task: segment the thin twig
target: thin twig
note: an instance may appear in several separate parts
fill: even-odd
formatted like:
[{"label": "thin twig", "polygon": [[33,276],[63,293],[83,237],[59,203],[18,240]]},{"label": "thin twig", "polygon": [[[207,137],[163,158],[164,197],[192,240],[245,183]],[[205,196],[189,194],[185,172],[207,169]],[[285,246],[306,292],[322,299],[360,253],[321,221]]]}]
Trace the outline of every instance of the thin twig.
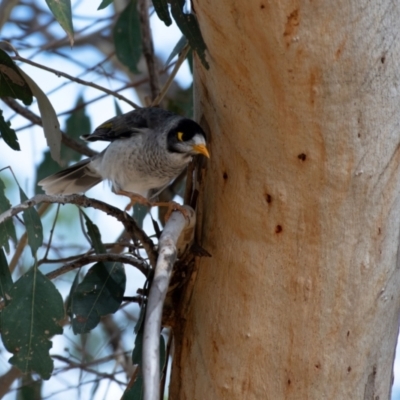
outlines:
[{"label": "thin twig", "polygon": [[78,363],[73,361],[69,358],[57,355],[53,355],[52,357],[69,365],[68,369],[77,368],[78,368],[87,372],[103,378],[109,379],[119,384],[124,386],[126,382],[119,381],[119,380],[115,378],[115,374],[111,374],[103,373],[91,368],[88,368],[85,364],[81,363]]},{"label": "thin twig", "polygon": [[120,262],[125,264],[129,264],[135,267],[145,275],[146,277],[148,272],[148,268],[146,263],[135,258],[130,256],[118,254],[107,253],[101,254],[85,255],[76,260],[65,265],[45,275],[50,279],[53,279],[59,276],[88,264],[95,262]]},{"label": "thin twig", "polygon": [[155,268],[157,257],[157,253],[155,249],[154,244],[151,239],[147,236],[143,230],[139,228],[133,218],[123,211],[115,207],[101,201],[81,195],[76,194],[70,195],[45,195],[41,194],[34,197],[16,206],[15,206],[0,214],[0,224],[10,218],[31,207],[35,206],[40,203],[48,203],[73,204],[84,207],[92,207],[112,216],[122,223],[133,240],[139,240],[142,244],[149,258],[150,264]]},{"label": "thin twig", "polygon": [[37,63],[23,57],[17,55],[11,58],[28,64],[40,69],[53,73],[59,77],[61,76],[65,78],[80,84],[91,87],[104,92],[117,98],[120,100],[125,102],[133,107],[137,109],[141,107],[132,101],[123,96],[116,92],[96,84],[92,82],[86,81],[79,78],[74,77],[61,71],[53,69],[44,65]]},{"label": "thin twig", "polygon": [[165,96],[176,75],[179,70],[179,69],[185,60],[188,53],[190,49],[190,45],[186,45],[179,56],[178,60],[175,65],[173,70],[167,80],[165,84],[159,94],[154,100],[151,105],[151,106],[155,106],[159,105]]},{"label": "thin twig", "polygon": [[149,76],[149,80],[151,96],[152,101],[156,98],[160,91],[159,79],[156,66],[156,58],[154,53],[154,49],[149,18],[149,0],[138,0],[138,7],[140,18],[140,25],[142,40],[142,49],[146,62]]},{"label": "thin twig", "polygon": [[[49,242],[48,242],[45,254],[42,258],[47,259],[51,246],[51,244],[55,228],[56,223],[58,218],[60,208],[60,204],[58,204],[57,207],[56,214],[50,232]],[[49,204],[43,204],[45,205],[41,205],[46,207],[46,209],[48,208]]]}]

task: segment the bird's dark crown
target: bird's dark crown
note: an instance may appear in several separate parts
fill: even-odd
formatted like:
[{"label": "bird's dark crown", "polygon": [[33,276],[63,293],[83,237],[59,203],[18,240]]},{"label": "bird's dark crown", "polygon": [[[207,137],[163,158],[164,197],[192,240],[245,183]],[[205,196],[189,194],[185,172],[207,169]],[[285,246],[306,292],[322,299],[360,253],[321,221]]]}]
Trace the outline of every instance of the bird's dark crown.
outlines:
[{"label": "bird's dark crown", "polygon": [[168,134],[169,138],[178,138],[180,137],[179,141],[185,142],[190,140],[197,134],[202,134],[205,138],[205,134],[202,128],[194,121],[190,119],[185,118],[180,120],[176,126],[170,130]]}]

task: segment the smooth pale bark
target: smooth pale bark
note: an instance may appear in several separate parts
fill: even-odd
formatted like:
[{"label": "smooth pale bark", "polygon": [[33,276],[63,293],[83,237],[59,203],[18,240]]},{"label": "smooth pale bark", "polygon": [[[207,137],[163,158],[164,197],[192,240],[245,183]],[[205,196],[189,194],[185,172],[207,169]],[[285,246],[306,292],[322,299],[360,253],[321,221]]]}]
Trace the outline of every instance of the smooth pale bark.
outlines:
[{"label": "smooth pale bark", "polygon": [[193,2],[209,52],[210,71],[196,65],[197,116],[209,125],[211,134],[211,159],[208,164],[204,198],[202,245],[213,257],[201,259],[193,291],[182,309],[171,386],[171,399],[259,399],[389,399],[394,355],[397,337],[400,302],[399,236],[400,220],[400,8],[395,0],[375,1],[202,0]]}]

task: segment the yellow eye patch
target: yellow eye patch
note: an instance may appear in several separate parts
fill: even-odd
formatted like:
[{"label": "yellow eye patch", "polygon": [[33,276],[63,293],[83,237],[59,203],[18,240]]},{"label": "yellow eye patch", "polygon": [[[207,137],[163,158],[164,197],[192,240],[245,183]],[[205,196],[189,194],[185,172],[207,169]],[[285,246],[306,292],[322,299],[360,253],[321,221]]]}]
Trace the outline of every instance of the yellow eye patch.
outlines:
[{"label": "yellow eye patch", "polygon": [[183,132],[178,132],[177,135],[177,137],[179,141],[183,141]]}]

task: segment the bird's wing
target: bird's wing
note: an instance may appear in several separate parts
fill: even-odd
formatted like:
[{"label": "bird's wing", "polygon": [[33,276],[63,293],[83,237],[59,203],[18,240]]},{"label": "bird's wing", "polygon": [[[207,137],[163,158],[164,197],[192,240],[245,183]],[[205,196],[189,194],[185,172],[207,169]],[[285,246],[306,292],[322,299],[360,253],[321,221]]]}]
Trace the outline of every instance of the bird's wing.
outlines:
[{"label": "bird's wing", "polygon": [[108,120],[95,129],[95,131],[91,134],[82,136],[83,139],[87,141],[109,141],[111,142],[117,139],[126,138],[148,131],[148,129],[153,129],[167,119],[175,115],[170,112],[159,108],[151,107],[131,111],[125,114],[117,116]]}]

